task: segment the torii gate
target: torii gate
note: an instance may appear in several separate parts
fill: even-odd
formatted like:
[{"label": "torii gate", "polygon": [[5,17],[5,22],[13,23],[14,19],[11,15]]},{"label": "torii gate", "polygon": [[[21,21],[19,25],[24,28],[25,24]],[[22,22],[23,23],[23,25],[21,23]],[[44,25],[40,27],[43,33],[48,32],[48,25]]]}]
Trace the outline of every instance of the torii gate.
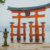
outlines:
[{"label": "torii gate", "polygon": [[[43,21],[42,26],[39,26],[38,23],[38,18],[43,17],[45,17],[45,14],[41,15],[38,14],[38,12],[45,11],[46,8],[50,8],[50,3],[48,4],[35,7],[31,7],[21,8],[9,7],[8,6],[8,10],[11,10],[13,14],[14,13],[18,13],[18,16],[12,16],[13,19],[17,18],[18,20],[18,25],[16,26],[12,25],[15,23],[11,22],[10,25],[11,23],[11,39],[13,39],[13,36],[17,36],[17,39],[20,39],[21,35],[23,35],[25,39],[26,35],[26,23],[23,23],[23,26],[20,26],[20,19],[23,18],[35,18],[35,26],[32,26],[32,23],[34,22],[29,22],[30,24],[30,38],[32,38],[32,36],[35,36],[36,40],[39,40],[39,36],[42,36],[42,39],[44,39],[44,23]],[[17,28],[17,34],[13,34],[13,28]],[[35,27],[35,34],[32,34],[32,27]],[[42,34],[39,34],[39,28],[42,28]],[[25,29],[23,30],[23,34],[20,33],[20,28],[21,28]],[[35,15],[30,15],[32,16],[28,15],[31,13],[29,12],[35,12]],[[22,13],[26,13],[26,16],[21,16],[20,14]]]}]

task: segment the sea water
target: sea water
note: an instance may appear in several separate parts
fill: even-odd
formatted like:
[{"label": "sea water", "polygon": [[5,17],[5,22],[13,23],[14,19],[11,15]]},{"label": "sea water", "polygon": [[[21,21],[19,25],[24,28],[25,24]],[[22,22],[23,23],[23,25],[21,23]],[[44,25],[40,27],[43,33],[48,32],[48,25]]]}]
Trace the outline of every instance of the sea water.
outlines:
[{"label": "sea water", "polygon": [[[50,31],[45,31],[45,41],[46,43],[50,43]],[[3,36],[4,36],[3,32],[0,32],[0,44],[3,44],[4,42],[4,40]],[[24,42],[30,42],[29,32],[26,32],[26,41]],[[11,43],[11,39],[10,32],[8,34],[7,43]],[[13,39],[14,37],[13,43],[17,43],[17,36],[13,36]],[[42,42],[42,36],[39,36],[39,40],[40,38],[39,42]],[[21,36],[21,42],[20,40],[21,43],[25,41],[23,41],[23,36]],[[33,42],[35,42],[35,36],[33,36]],[[16,32],[13,33],[16,34]],[[40,33],[41,33],[41,32],[40,31]]]}]

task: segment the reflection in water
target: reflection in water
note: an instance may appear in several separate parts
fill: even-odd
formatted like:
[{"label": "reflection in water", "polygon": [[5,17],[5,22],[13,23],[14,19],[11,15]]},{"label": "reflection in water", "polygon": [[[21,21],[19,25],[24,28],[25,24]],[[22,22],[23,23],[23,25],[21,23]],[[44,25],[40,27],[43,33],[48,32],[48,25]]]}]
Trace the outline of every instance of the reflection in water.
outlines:
[{"label": "reflection in water", "polygon": [[[43,41],[41,35],[39,38],[39,42],[43,42],[48,43],[50,42],[50,30],[49,32],[45,32],[45,39]],[[12,43],[10,42],[15,43],[17,43],[17,39],[16,38],[18,37],[14,36],[13,38],[15,39],[11,40],[10,41],[11,38],[10,33],[8,34],[7,43]],[[30,38],[28,34],[30,33],[28,32],[27,31],[26,39],[23,39],[23,37],[21,37],[21,42],[28,42],[32,41],[31,39],[30,41]],[[0,44],[3,44],[4,43],[3,32],[0,32]],[[34,36],[32,37],[33,39],[33,42],[35,42],[35,37]],[[14,33],[16,33],[15,31]],[[47,33],[48,33],[48,34],[47,35]]]},{"label": "reflection in water", "polygon": [[23,39],[24,42],[26,42],[26,39]]},{"label": "reflection in water", "polygon": [[33,38],[31,36],[30,38],[30,42],[33,42]]},{"label": "reflection in water", "polygon": [[42,42],[45,42],[45,40],[42,40]]},{"label": "reflection in water", "polygon": [[[22,40],[21,39],[17,39],[17,41],[15,42],[21,43]],[[33,38],[30,38],[30,42],[33,42]],[[39,42],[41,40],[35,40],[35,42]],[[23,39],[23,42],[26,42],[26,39]],[[11,43],[14,43],[13,39],[12,41],[11,39]],[[42,41],[43,42],[45,42],[44,38]]]},{"label": "reflection in water", "polygon": [[36,39],[35,42],[39,42],[39,39]]},{"label": "reflection in water", "polygon": [[12,39],[11,42],[12,43],[14,43]]},{"label": "reflection in water", "polygon": [[39,42],[39,40],[35,40],[35,42]]},{"label": "reflection in water", "polygon": [[[21,39],[17,39],[17,42],[20,43],[21,43]],[[23,39],[23,42],[27,41],[25,40],[27,39]]]},{"label": "reflection in water", "polygon": [[20,43],[20,40],[22,39],[17,39],[17,42]]},{"label": "reflection in water", "polygon": [[45,42],[45,38],[42,38],[42,42]]}]

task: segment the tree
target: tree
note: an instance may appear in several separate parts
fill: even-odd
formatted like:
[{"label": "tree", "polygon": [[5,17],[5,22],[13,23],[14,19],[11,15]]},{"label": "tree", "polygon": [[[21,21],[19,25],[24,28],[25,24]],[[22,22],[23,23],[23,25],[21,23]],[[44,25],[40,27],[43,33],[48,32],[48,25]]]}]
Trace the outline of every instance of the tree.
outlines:
[{"label": "tree", "polygon": [[5,2],[5,0],[0,0],[0,4],[4,4]]}]

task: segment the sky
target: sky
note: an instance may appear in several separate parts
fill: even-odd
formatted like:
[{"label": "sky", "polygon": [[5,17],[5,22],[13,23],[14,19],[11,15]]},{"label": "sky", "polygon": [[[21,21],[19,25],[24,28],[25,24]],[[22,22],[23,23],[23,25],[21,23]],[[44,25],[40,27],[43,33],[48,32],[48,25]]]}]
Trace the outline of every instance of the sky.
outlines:
[{"label": "sky", "polygon": [[[18,14],[14,14],[9,10],[7,10],[8,6],[13,7],[20,7],[18,8],[23,7],[31,7],[43,5],[49,3],[50,3],[50,0],[6,0],[4,5],[0,4],[1,8],[0,6],[0,27],[6,27],[10,26],[10,22],[14,22],[15,24],[13,25],[17,25],[18,20],[16,19],[12,19],[12,16],[16,16]],[[39,12],[39,14],[45,14],[45,17],[43,18],[38,18],[39,25],[41,25],[41,22],[46,22],[45,26],[46,25],[50,25],[50,8],[47,9],[43,12]],[[25,22],[25,24],[26,22],[28,27],[29,25],[29,23],[27,22],[33,21],[34,22],[33,25],[35,25],[35,18],[28,18],[24,19],[21,19],[21,23],[19,24],[23,25],[21,24]],[[23,13],[22,15],[24,15]]]}]

